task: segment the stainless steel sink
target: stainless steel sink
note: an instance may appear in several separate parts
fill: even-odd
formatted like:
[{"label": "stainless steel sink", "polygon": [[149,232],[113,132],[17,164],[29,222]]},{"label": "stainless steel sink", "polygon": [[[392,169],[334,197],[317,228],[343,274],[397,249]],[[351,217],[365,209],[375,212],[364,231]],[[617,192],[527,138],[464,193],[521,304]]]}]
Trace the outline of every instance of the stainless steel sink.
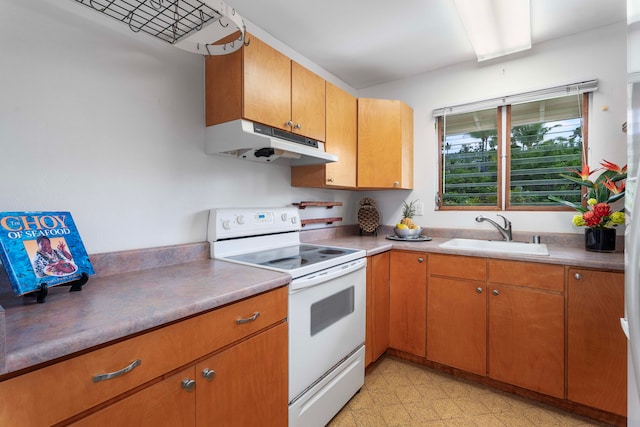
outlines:
[{"label": "stainless steel sink", "polygon": [[545,244],[536,244],[524,242],[502,241],[455,238],[438,245],[443,248],[471,250],[481,252],[495,252],[530,255],[546,256],[550,254]]}]

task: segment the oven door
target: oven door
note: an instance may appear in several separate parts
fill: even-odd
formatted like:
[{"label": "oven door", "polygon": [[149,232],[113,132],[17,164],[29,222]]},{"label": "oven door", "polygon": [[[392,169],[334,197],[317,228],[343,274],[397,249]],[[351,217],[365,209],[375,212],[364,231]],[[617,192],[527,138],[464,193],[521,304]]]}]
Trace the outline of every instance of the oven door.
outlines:
[{"label": "oven door", "polygon": [[360,346],[364,345],[365,337],[366,283],[366,257],[293,280],[291,288],[289,299],[289,399],[290,403],[323,377]]}]

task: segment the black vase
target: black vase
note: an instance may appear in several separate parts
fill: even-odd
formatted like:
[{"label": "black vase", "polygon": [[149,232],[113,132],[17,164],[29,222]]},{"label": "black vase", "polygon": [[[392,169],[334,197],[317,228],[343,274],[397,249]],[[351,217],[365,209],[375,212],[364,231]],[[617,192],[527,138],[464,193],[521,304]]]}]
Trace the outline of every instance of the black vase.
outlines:
[{"label": "black vase", "polygon": [[616,240],[616,230],[612,228],[585,228],[585,248],[587,251],[602,252],[615,252]]}]

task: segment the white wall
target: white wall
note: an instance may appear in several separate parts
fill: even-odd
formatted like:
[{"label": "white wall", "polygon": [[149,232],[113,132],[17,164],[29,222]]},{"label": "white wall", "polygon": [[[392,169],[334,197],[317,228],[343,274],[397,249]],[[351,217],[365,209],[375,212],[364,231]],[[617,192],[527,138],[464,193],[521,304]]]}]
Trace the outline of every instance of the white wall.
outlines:
[{"label": "white wall", "polygon": [[[589,128],[590,165],[595,168],[602,159],[625,165],[626,146],[622,125],[626,120],[626,24],[622,23],[534,46],[532,50],[485,63],[470,62],[424,74],[407,79],[359,91],[359,97],[374,97],[405,100],[414,110],[414,139],[415,167],[414,190],[410,192],[374,192],[368,193],[382,206],[381,214],[389,225],[401,218],[401,201],[419,199],[425,202],[425,216],[415,218],[418,224],[426,227],[483,228],[491,226],[475,223],[474,218],[480,212],[434,211],[437,182],[437,142],[432,111],[437,108],[558,85],[598,78],[600,88],[594,93]],[[584,233],[570,222],[574,212],[508,212],[504,215],[511,220],[515,231],[526,231]]]},{"label": "white wall", "polygon": [[201,56],[186,52],[141,34],[133,34],[127,26],[98,14],[71,0],[1,0],[0,10],[0,211],[29,210],[63,210],[72,212],[89,253],[94,253],[205,241],[208,209],[215,207],[248,206],[283,206],[301,200],[336,200],[345,202],[343,208],[334,208],[345,224],[356,223],[357,201],[355,192],[290,188],[290,170],[287,166],[263,164],[204,154],[204,62]]},{"label": "white wall", "polygon": [[[73,214],[89,252],[94,253],[205,241],[208,208],[221,206],[280,206],[303,200],[336,200],[345,203],[331,214],[344,217],[342,224],[355,224],[359,200],[366,195],[376,198],[384,225],[399,220],[401,200],[423,199],[427,214],[415,220],[426,227],[477,227],[473,219],[477,212],[434,212],[436,149],[431,112],[434,108],[562,83],[597,78],[601,86],[594,98],[591,126],[592,164],[602,158],[624,163],[624,136],[620,130],[626,114],[625,25],[608,27],[537,46],[531,51],[505,60],[482,64],[468,63],[361,91],[359,96],[403,99],[415,109],[415,191],[357,192],[290,188],[289,167],[236,160],[204,154],[204,78],[202,58],[143,35],[131,33],[127,26],[91,12],[72,0],[1,0],[0,13],[0,211],[27,210],[68,210]],[[536,213],[508,212],[516,230],[581,232],[570,225],[570,213]],[[333,83],[356,95],[354,90],[248,22],[248,30]],[[606,113],[599,108],[608,105]]]}]

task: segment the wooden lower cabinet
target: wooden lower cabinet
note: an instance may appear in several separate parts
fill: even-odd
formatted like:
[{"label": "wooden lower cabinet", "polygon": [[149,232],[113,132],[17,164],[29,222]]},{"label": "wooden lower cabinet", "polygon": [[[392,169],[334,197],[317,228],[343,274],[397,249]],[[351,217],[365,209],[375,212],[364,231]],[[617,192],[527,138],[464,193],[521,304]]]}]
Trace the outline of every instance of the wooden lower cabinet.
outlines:
[{"label": "wooden lower cabinet", "polygon": [[427,268],[427,257],[425,253],[417,252],[391,251],[390,260],[390,323],[389,344],[391,348],[423,357],[426,355]]},{"label": "wooden lower cabinet", "polygon": [[569,400],[620,415],[627,416],[627,340],[620,326],[619,318],[624,317],[624,274],[616,272],[607,272],[575,268],[570,268],[568,272],[567,280],[568,284],[568,351],[567,396]]},{"label": "wooden lower cabinet", "polygon": [[[274,426],[286,426],[288,414],[287,373],[287,323],[282,323],[270,329],[229,348],[166,379],[84,418],[73,425],[78,427],[125,426],[144,426],[153,427],[162,425],[179,426],[212,426],[218,424],[228,426],[263,426],[266,419]],[[248,411],[247,403],[252,402]]]},{"label": "wooden lower cabinet", "polygon": [[367,302],[366,339],[365,346],[366,350],[365,359],[365,367],[378,359],[389,347],[389,300],[390,252],[385,252],[368,258],[367,269]]},{"label": "wooden lower cabinet", "polygon": [[[398,251],[392,251],[390,261],[390,347],[404,353],[424,357],[424,359],[407,358],[427,364],[432,362],[489,378],[480,380],[512,390],[512,385],[525,390],[516,392],[536,398],[534,392],[553,397],[558,406],[623,426],[627,410],[627,342],[618,319],[624,316],[624,273],[541,263],[441,254]],[[429,262],[425,271],[425,258]]]},{"label": "wooden lower cabinet", "polygon": [[191,427],[195,426],[195,387],[190,393],[182,387],[182,380],[195,379],[195,368],[192,366],[118,402],[72,424],[75,427],[126,426],[146,426],[150,427],[161,426]]},{"label": "wooden lower cabinet", "polygon": [[515,261],[489,260],[488,267],[489,292],[488,317],[488,335],[489,339],[488,376],[507,383],[559,398],[564,398],[565,359],[565,317],[564,266]]},{"label": "wooden lower cabinet", "polygon": [[523,287],[498,284],[491,284],[489,288],[489,345],[488,376],[504,382],[559,398],[564,398],[564,296]]},{"label": "wooden lower cabinet", "polygon": [[[286,426],[288,421],[288,343],[287,324],[283,323],[238,345],[220,353],[196,365],[196,374],[198,378],[196,397],[196,426],[210,426],[219,425],[245,427],[264,426],[267,419],[272,426]],[[211,380],[206,380],[202,373],[209,369],[216,372]]]},{"label": "wooden lower cabinet", "polygon": [[427,334],[427,359],[442,364],[485,376],[487,371],[486,361],[487,319],[486,278],[486,259],[450,255],[430,254],[428,259]]},{"label": "wooden lower cabinet", "polygon": [[[82,426],[116,425],[121,426],[164,425],[191,426],[201,417],[200,425],[215,425],[206,418],[208,414],[215,414],[217,424],[235,426],[265,425],[247,416],[247,401],[251,402],[251,411],[259,420],[274,419],[277,425],[286,425],[288,397],[288,358],[287,287],[281,287],[153,330],[61,361],[29,372],[0,381],[0,426],[40,426],[76,424]],[[202,375],[201,361],[217,373],[210,383]],[[191,391],[182,386],[185,379],[194,381]],[[238,319],[247,319],[257,312],[261,313],[254,320],[238,323]],[[119,373],[100,379],[100,374]]]},{"label": "wooden lower cabinet", "polygon": [[480,375],[486,375],[486,331],[487,319],[485,283],[465,280],[430,276],[428,285],[427,332],[427,359]]},{"label": "wooden lower cabinet", "polygon": [[564,398],[564,267],[540,264],[438,254],[429,256],[427,339],[427,359],[432,361],[531,390],[560,398]]}]

